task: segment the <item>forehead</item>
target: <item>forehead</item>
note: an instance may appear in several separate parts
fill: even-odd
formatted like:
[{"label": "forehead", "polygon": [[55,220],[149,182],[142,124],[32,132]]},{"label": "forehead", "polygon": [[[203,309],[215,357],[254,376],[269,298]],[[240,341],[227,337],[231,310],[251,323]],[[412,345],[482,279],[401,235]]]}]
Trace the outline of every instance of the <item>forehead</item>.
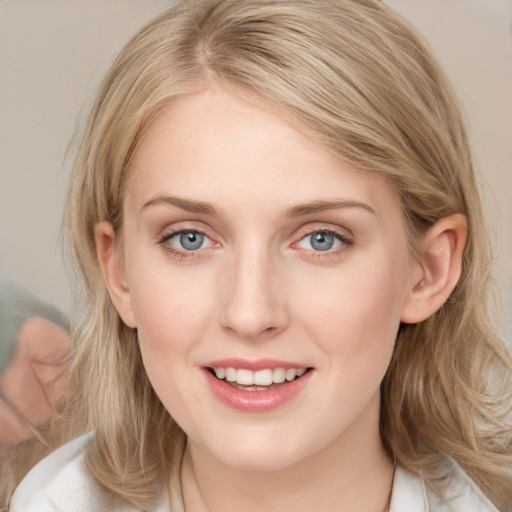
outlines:
[{"label": "forehead", "polygon": [[220,207],[236,204],[240,207],[266,204],[273,207],[293,207],[294,203],[344,198],[368,202],[387,214],[392,210],[399,211],[399,203],[393,188],[384,177],[352,169],[310,137],[291,125],[276,111],[256,97],[241,98],[225,87],[213,86],[202,92],[178,98],[173,104],[166,108],[149,129],[132,163],[130,180],[127,189],[127,203],[139,208],[154,196],[172,194],[197,200],[218,203]]}]

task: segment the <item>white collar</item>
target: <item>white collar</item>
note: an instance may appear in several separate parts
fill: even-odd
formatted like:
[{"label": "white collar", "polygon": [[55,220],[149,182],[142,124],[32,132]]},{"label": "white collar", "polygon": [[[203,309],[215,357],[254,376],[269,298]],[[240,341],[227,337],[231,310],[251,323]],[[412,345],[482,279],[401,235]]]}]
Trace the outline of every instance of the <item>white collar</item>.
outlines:
[{"label": "white collar", "polygon": [[[449,485],[444,489],[443,498],[432,489],[427,486],[422,476],[411,472],[400,466],[396,467],[395,471],[389,512],[459,512],[463,511],[480,512],[499,512],[496,508],[461,468],[451,459],[447,458],[447,462],[452,468],[452,473]],[[181,487],[179,481],[174,480],[172,492],[174,506],[170,506],[167,492],[154,512],[185,512],[181,496]]]},{"label": "white collar", "polygon": [[[75,512],[87,512],[98,509],[99,487],[86,470],[84,462],[84,448],[94,433],[89,433],[59,448],[35,466],[27,475],[14,494],[10,511],[15,512],[64,512],[71,509]],[[496,508],[453,459],[445,457],[449,476],[441,492],[434,491],[431,487],[426,485],[421,475],[415,474],[398,465],[395,471],[393,487],[389,512],[499,512]],[[184,512],[179,475],[176,471],[171,490],[172,505],[169,501],[169,492],[164,492],[159,503],[151,512]],[[131,507],[123,508],[123,512],[141,512]]]},{"label": "white collar", "polygon": [[396,468],[389,512],[458,512],[462,511],[473,512],[499,512],[498,510],[471,479],[453,459],[446,457],[445,461],[450,473],[441,490],[436,491],[434,487],[426,485],[424,478],[420,475],[412,473],[400,466]]},{"label": "white collar", "polygon": [[390,505],[389,512],[430,512],[429,503],[425,486],[424,479],[420,476],[407,471],[404,467],[398,466],[395,470],[393,486]]}]

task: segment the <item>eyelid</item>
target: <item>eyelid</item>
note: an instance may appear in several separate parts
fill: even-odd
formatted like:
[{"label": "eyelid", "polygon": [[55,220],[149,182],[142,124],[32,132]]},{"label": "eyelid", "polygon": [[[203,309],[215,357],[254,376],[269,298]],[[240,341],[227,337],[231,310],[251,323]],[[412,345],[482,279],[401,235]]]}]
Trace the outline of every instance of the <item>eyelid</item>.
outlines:
[{"label": "eyelid", "polygon": [[341,240],[352,243],[353,241],[353,236],[349,230],[330,224],[325,223],[321,223],[314,225],[310,225],[313,223],[308,223],[308,225],[301,228],[297,231],[297,235],[294,237],[298,241],[302,240],[306,236],[317,233],[331,233]]},{"label": "eyelid", "polygon": [[207,237],[213,241],[218,237],[212,235],[211,230],[201,222],[193,221],[178,221],[166,225],[155,234],[155,238],[157,242],[164,239],[168,239],[174,235],[178,233],[183,232],[190,231],[199,233]]},{"label": "eyelid", "polygon": [[[203,256],[220,244],[206,231],[209,231],[193,223],[185,222],[181,222],[170,226],[169,226],[160,231],[156,238],[156,243],[163,248],[168,255],[177,260],[190,260]],[[195,250],[188,250],[182,249],[169,242],[173,237],[184,232],[195,232],[204,236],[211,242],[209,246]]]},{"label": "eyelid", "polygon": [[[291,247],[316,258],[329,258],[335,257],[348,250],[351,249],[354,244],[353,237],[347,234],[348,230],[329,224],[322,223],[314,226],[309,225],[300,229],[294,239],[295,240],[291,245]],[[338,247],[322,251],[317,251],[313,249],[309,249],[298,247],[298,245],[307,237],[316,233],[325,233],[332,234],[340,243]]]},{"label": "eyelid", "polygon": [[202,235],[209,239],[212,239],[206,232],[198,228],[192,228],[188,227],[181,228],[174,228],[167,231],[164,230],[163,234],[159,235],[158,239],[161,244],[169,240],[175,236],[182,233],[191,232],[197,233]]}]

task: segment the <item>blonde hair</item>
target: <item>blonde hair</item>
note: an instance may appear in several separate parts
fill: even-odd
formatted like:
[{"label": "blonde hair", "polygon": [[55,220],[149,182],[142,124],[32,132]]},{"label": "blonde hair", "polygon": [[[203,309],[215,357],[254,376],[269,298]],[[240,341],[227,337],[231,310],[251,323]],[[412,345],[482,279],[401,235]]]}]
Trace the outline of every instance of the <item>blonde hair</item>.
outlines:
[{"label": "blonde hair", "polygon": [[381,431],[383,442],[398,463],[438,484],[447,477],[444,453],[454,458],[501,510],[511,510],[512,464],[511,429],[505,418],[511,407],[510,390],[511,361],[488,313],[491,255],[468,137],[453,91],[428,48],[396,13],[376,0],[191,0],[178,3],[137,33],[116,60],[100,88],[76,159],[66,209],[66,229],[83,286],[87,310],[74,330],[75,345],[71,369],[74,397],[68,407],[69,437],[90,429],[97,432],[87,451],[87,466],[96,479],[114,495],[146,511],[154,502],[171,473],[179,468],[185,436],[158,400],[148,380],[139,353],[136,331],[123,324],[109,299],[97,261],[93,232],[96,222],[107,220],[122,234],[123,192],[131,161],[152,121],[174,98],[200,90],[216,79],[232,85],[237,91],[254,93],[353,168],[383,174],[395,185],[404,213],[412,252],[419,237],[440,218],[459,212],[468,218],[469,232],[460,281],[444,306],[428,320],[416,325],[402,325],[394,356],[382,386]]}]

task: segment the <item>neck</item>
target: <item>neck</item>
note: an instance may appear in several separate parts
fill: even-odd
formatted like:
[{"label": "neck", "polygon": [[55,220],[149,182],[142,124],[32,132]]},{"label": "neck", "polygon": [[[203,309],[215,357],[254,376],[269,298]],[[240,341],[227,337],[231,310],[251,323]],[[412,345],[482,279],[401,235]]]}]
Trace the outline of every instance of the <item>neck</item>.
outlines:
[{"label": "neck", "polygon": [[285,468],[269,471],[249,471],[228,467],[192,441],[188,441],[183,462],[181,477],[186,512],[254,512],[264,510],[270,512],[289,510],[296,512],[319,510],[326,512],[345,510],[353,512],[384,512],[389,502],[393,477],[393,464],[385,452],[380,439],[378,421],[378,399],[376,404],[369,404],[368,411],[364,411],[363,417],[322,450]]}]

